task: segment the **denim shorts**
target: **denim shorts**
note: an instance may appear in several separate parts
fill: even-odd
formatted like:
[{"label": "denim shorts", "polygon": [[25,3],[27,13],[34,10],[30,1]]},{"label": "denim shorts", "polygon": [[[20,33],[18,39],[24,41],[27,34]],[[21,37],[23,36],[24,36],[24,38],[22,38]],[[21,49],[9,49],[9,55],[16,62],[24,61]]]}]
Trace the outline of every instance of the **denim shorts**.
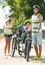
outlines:
[{"label": "denim shorts", "polygon": [[12,34],[8,35],[9,34],[4,34],[5,37],[12,37]]},{"label": "denim shorts", "polygon": [[35,45],[42,45],[42,32],[38,33],[32,33],[32,44]]}]

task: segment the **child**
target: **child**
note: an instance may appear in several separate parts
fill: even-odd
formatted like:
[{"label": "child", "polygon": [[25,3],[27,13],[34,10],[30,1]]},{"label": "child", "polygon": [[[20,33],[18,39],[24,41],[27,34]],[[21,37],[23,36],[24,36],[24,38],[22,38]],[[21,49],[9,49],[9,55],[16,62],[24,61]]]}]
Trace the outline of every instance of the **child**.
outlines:
[{"label": "child", "polygon": [[[25,22],[25,26],[23,28],[24,32],[23,30],[22,36],[22,40],[25,41],[26,36],[26,32],[27,33],[31,31],[31,24],[30,20],[26,20]],[[30,35],[31,35],[31,34],[30,33]]]}]

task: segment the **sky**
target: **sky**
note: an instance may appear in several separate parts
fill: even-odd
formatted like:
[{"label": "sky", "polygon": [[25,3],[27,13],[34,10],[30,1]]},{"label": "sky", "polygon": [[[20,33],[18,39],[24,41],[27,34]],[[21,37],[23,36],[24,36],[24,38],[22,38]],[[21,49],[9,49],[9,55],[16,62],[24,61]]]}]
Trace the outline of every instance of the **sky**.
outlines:
[{"label": "sky", "polygon": [[0,8],[0,28],[4,28],[3,27],[5,23],[6,19],[5,15],[7,15],[8,16],[10,12],[9,13],[10,8],[11,7],[7,6],[4,8],[3,9],[1,5]]},{"label": "sky", "polygon": [[0,6],[0,28],[3,28],[4,23],[5,19],[4,18],[4,14],[2,8],[2,6]]}]

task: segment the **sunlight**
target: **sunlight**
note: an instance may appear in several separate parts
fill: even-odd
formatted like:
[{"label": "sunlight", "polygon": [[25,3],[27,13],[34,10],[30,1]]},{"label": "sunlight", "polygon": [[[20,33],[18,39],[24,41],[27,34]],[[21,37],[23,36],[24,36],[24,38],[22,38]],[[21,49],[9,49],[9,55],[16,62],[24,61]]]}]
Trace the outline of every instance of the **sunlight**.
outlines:
[{"label": "sunlight", "polygon": [[[10,12],[9,13],[10,8],[11,7],[7,6],[3,8],[2,7],[1,5],[0,8],[0,28],[4,28],[3,27],[5,23],[6,19],[8,16]],[[7,17],[4,16],[8,15],[7,16]]]}]

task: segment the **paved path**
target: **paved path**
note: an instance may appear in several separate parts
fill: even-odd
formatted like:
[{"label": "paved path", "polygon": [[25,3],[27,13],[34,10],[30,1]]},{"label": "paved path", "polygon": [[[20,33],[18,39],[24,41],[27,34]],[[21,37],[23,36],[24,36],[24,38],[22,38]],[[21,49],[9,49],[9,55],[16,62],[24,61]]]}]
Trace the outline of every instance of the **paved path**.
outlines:
[{"label": "paved path", "polygon": [[[15,58],[14,56],[14,58],[13,58],[9,56],[9,57],[6,56],[5,58],[4,54],[4,50],[3,52],[4,48],[5,42],[4,39],[0,40],[0,65],[45,65],[45,48],[43,44],[42,56],[42,60],[38,61],[34,60],[31,59],[31,57],[29,62],[25,62],[27,61],[24,59],[24,57],[19,56],[16,50]],[[34,49],[33,48],[30,54],[31,54],[31,56],[35,55]]]}]

